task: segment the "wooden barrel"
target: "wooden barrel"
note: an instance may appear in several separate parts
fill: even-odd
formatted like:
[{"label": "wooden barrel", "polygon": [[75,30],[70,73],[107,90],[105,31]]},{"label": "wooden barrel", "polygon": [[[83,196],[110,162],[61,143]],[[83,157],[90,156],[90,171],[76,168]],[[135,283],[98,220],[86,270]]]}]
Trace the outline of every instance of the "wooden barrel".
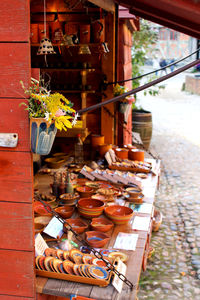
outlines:
[{"label": "wooden barrel", "polygon": [[132,114],[132,130],[133,132],[137,132],[139,133],[145,149],[148,149],[150,145],[152,134],[152,116],[151,112],[143,110],[134,111],[133,109]]}]

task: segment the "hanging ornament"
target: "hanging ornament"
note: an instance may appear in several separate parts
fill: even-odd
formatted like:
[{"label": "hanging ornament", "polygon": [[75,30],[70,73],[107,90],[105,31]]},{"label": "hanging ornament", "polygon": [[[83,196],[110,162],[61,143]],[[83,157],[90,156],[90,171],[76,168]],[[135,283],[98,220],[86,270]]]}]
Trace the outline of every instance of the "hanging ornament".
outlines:
[{"label": "hanging ornament", "polygon": [[48,67],[46,56],[48,54],[56,54],[56,53],[53,48],[53,46],[50,39],[48,38],[47,37],[47,33],[46,16],[46,0],[44,0],[44,38],[40,41],[40,45],[37,52],[37,55],[44,55],[46,66]]}]

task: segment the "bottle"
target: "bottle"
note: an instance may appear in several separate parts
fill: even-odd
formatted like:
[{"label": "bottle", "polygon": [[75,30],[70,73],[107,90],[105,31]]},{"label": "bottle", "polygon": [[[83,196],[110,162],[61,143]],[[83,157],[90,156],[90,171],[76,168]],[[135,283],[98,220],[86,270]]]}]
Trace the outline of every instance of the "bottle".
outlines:
[{"label": "bottle", "polygon": [[77,140],[75,144],[75,163],[80,163],[81,165],[84,161],[83,150],[83,143],[81,139],[81,135],[79,133],[77,136]]},{"label": "bottle", "polygon": [[70,174],[68,170],[67,171],[66,181],[65,188],[65,192],[68,193],[73,194],[74,191],[73,186],[70,179]]}]

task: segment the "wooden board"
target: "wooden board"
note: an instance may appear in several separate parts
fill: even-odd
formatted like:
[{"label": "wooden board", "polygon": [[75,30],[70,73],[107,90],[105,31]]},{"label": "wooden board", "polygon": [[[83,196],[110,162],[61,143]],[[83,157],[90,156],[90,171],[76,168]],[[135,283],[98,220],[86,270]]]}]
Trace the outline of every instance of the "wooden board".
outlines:
[{"label": "wooden board", "polygon": [[0,202],[0,221],[1,219],[0,225],[1,239],[0,248],[19,250],[23,250],[30,251],[34,248],[33,238],[32,215],[32,204],[16,203]]},{"label": "wooden board", "polygon": [[0,192],[1,190],[0,197],[0,201],[4,201],[21,202],[31,203],[33,194],[32,175],[32,158],[31,153],[21,152],[15,152],[15,154],[12,152],[0,151]]},{"label": "wooden board", "polygon": [[9,250],[0,250],[0,288],[1,294],[8,294],[17,296],[28,297],[32,297],[34,293],[34,280],[33,276],[34,272],[34,253],[32,252],[17,251]]},{"label": "wooden board", "polygon": [[21,297],[16,296],[4,295],[0,295],[0,300],[6,300],[4,299],[11,300],[21,300],[36,299],[32,297],[23,297],[19,296]]},{"label": "wooden board", "polygon": [[[1,152],[2,151],[29,151],[30,149],[29,128],[29,122],[28,115],[27,111],[24,110],[25,106],[23,106],[19,107],[20,103],[24,102],[24,99],[8,99],[2,98],[4,99],[0,99],[0,112],[4,112],[1,114],[0,123],[0,132],[3,133],[17,133],[18,135],[18,143],[17,147],[13,148],[0,147]],[[9,128],[8,125],[8,119],[9,121]]]},{"label": "wooden board", "polygon": [[30,33],[29,25],[30,21],[29,5],[29,1],[25,0],[3,0],[5,1],[1,1],[1,8],[0,29],[0,41],[7,41],[5,42],[12,41],[29,41],[29,36],[30,38],[29,31]]},{"label": "wooden board", "polygon": [[0,97],[13,98],[23,98],[24,96],[23,90],[20,84],[20,80],[22,80],[27,88],[29,82],[30,74],[30,51],[28,43],[0,43],[0,70],[1,68],[0,77]]}]

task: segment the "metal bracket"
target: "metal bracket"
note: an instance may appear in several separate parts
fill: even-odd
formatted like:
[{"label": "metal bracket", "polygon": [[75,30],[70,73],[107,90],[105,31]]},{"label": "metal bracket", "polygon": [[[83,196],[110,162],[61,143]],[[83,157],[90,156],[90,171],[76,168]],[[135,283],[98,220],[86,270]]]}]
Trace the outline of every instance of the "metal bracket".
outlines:
[{"label": "metal bracket", "polygon": [[17,146],[18,140],[18,134],[16,133],[0,133],[0,147],[8,147],[13,148]]}]

